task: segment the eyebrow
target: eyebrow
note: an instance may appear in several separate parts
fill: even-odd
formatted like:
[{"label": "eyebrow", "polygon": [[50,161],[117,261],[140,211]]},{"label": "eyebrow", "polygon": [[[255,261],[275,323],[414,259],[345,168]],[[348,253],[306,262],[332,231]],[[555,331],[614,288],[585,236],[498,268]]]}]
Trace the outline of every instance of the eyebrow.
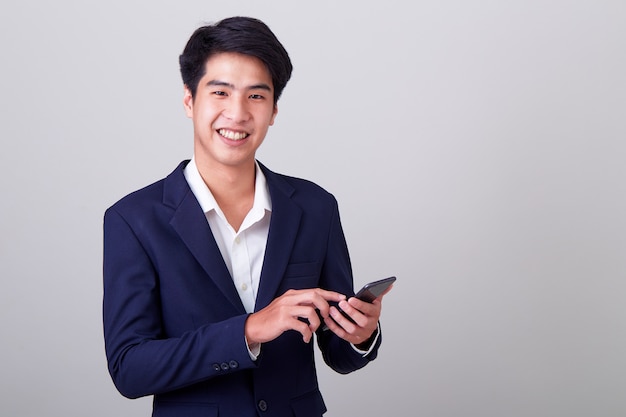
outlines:
[{"label": "eyebrow", "polygon": [[[209,80],[206,85],[209,86],[222,86],[227,87],[232,89],[236,89],[235,85],[234,84],[219,80]],[[262,83],[258,83],[260,84],[254,84],[246,87],[245,89],[248,90],[258,90],[256,89],[265,90],[271,93],[271,88],[268,84]]]}]

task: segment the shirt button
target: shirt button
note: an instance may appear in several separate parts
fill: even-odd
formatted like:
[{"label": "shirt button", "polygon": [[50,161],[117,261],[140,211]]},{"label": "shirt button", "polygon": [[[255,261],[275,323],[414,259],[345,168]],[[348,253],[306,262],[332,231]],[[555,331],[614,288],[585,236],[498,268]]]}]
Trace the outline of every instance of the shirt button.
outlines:
[{"label": "shirt button", "polygon": [[266,401],[262,400],[261,399],[258,403],[258,406],[259,410],[264,412],[267,411],[267,405]]},{"label": "shirt button", "polygon": [[241,240],[240,237],[236,237],[235,239],[235,243],[238,244],[242,241]]},{"label": "shirt button", "polygon": [[244,291],[246,291],[248,287],[247,288],[247,284],[243,283],[241,286],[241,290]]}]

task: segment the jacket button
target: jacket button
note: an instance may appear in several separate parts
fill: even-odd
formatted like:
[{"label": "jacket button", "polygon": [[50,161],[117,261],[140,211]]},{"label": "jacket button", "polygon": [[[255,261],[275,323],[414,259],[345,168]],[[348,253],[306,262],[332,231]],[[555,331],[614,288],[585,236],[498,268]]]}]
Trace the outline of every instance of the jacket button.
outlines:
[{"label": "jacket button", "polygon": [[213,364],[213,368],[214,370],[219,372],[220,370],[221,372],[221,367],[218,363],[214,363],[216,364]]},{"label": "jacket button", "polygon": [[226,363],[222,363],[221,365],[221,369],[225,371],[229,370],[229,365]]},{"label": "jacket button", "polygon": [[231,360],[229,363],[230,368],[234,369],[238,368],[238,362],[234,360]]},{"label": "jacket button", "polygon": [[267,405],[266,401],[262,400],[261,399],[258,403],[258,406],[259,410],[264,412],[267,411]]}]

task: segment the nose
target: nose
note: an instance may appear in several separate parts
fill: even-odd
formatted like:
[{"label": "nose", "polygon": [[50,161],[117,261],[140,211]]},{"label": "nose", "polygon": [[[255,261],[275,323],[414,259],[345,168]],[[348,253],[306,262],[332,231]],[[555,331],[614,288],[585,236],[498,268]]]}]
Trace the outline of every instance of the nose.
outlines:
[{"label": "nose", "polygon": [[229,101],[224,111],[224,116],[236,123],[241,123],[246,121],[250,119],[250,114],[247,103],[246,97],[244,96],[233,95]]}]

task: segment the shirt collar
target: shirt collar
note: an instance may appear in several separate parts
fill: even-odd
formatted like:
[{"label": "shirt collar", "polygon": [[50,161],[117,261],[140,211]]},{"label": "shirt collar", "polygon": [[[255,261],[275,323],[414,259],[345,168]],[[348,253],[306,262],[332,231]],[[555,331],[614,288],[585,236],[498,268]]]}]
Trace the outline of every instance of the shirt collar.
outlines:
[{"label": "shirt collar", "polygon": [[[184,175],[194,195],[198,201],[203,211],[207,213],[213,210],[224,216],[214,197],[202,178],[195,162],[193,156],[191,160],[184,169]],[[271,212],[272,208],[268,185],[265,177],[258,163],[255,160],[255,192],[253,206],[250,212],[258,212],[262,213],[267,210]]]}]

